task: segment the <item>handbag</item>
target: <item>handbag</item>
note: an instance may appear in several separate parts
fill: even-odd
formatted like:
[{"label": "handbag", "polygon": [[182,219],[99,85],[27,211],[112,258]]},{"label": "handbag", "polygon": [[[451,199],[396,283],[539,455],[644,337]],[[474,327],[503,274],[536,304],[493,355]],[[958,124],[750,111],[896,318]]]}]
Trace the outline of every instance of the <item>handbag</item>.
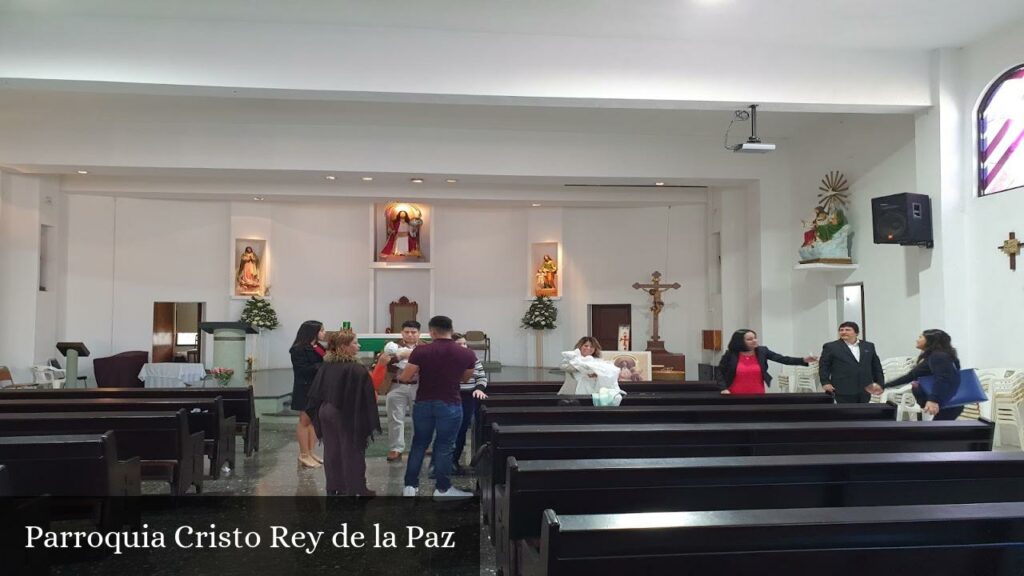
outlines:
[{"label": "handbag", "polygon": [[[951,398],[940,406],[941,409],[962,406],[968,404],[988,401],[988,397],[982,388],[975,369],[961,369],[960,374],[960,384]],[[930,375],[918,378],[919,387],[925,394],[930,396],[935,385],[935,377]]]}]

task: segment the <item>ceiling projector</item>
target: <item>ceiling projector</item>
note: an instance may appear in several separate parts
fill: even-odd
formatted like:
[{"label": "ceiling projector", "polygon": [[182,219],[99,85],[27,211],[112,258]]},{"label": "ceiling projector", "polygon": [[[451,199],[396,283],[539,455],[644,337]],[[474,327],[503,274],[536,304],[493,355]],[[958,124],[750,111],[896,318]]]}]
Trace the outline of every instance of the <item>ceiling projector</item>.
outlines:
[{"label": "ceiling projector", "polygon": [[[749,119],[751,122],[751,134],[747,141],[739,144],[731,145],[726,144],[726,148],[734,152],[745,153],[767,153],[776,149],[776,145],[772,143],[764,143],[758,138],[756,133],[757,121],[757,104],[749,106],[750,110],[749,113],[743,110],[736,111],[734,120],[745,120]],[[726,141],[728,138],[728,129],[726,135]]]},{"label": "ceiling projector", "polygon": [[731,149],[735,152],[750,153],[764,153],[776,150],[776,145],[771,143],[763,143],[759,141],[749,141],[736,145]]}]

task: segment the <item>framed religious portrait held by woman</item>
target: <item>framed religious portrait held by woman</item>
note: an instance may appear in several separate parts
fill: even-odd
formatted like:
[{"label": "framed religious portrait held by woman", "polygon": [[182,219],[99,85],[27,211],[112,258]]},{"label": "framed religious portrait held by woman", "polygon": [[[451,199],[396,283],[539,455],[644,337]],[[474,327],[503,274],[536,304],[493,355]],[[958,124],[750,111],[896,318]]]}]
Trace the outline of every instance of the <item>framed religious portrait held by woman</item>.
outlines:
[{"label": "framed religious portrait held by woman", "polygon": [[652,370],[651,353],[648,351],[633,351],[607,350],[602,352],[602,359],[610,362],[620,369],[619,382],[627,382],[631,381],[635,382],[652,380]]},{"label": "framed religious portrait held by woman", "polygon": [[375,260],[379,262],[428,262],[428,232],[427,227],[428,209],[423,205],[401,202],[392,202],[383,206],[382,210],[377,211],[378,216],[377,229],[377,246]]},{"label": "framed religious portrait held by woman", "polygon": [[238,297],[261,296],[266,294],[268,271],[266,240],[258,239],[236,239],[234,249],[234,260],[232,272],[233,278],[233,294]]}]

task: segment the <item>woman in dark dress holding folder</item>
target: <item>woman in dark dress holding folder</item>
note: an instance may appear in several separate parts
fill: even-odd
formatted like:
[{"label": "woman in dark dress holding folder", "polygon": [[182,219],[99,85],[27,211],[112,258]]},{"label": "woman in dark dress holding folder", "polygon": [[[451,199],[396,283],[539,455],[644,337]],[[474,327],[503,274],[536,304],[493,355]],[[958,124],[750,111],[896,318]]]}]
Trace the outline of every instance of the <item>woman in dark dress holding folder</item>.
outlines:
[{"label": "woman in dark dress holding folder", "polygon": [[[933,415],[935,420],[954,420],[959,417],[963,410],[963,405],[952,407],[945,407],[956,393],[960,385],[960,364],[956,350],[952,345],[950,336],[944,331],[936,329],[923,330],[917,341],[916,346],[921,352],[913,369],[907,374],[885,384],[885,389],[913,382],[913,393],[924,412]],[[930,392],[926,394],[916,381],[925,376],[934,376],[934,385]],[[880,392],[882,387],[877,387],[876,392]]]}]

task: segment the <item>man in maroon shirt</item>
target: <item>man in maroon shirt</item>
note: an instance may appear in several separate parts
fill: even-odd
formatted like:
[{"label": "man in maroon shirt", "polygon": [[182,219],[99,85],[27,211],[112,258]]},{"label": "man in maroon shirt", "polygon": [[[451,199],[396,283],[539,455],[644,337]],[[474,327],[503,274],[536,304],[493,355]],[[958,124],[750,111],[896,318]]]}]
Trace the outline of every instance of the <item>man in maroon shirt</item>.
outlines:
[{"label": "man in maroon shirt", "polygon": [[455,438],[461,424],[462,414],[460,383],[472,377],[476,359],[475,352],[460,346],[452,340],[453,326],[450,318],[436,315],[427,323],[432,342],[414,349],[403,372],[399,376],[399,382],[410,382],[418,375],[419,384],[412,416],[414,429],[411,449],[408,457],[403,496],[415,496],[419,483],[419,476],[427,448],[433,439],[433,453],[436,475],[436,488],[433,494],[435,498],[456,497],[469,497],[473,494],[451,487],[450,475]]}]

